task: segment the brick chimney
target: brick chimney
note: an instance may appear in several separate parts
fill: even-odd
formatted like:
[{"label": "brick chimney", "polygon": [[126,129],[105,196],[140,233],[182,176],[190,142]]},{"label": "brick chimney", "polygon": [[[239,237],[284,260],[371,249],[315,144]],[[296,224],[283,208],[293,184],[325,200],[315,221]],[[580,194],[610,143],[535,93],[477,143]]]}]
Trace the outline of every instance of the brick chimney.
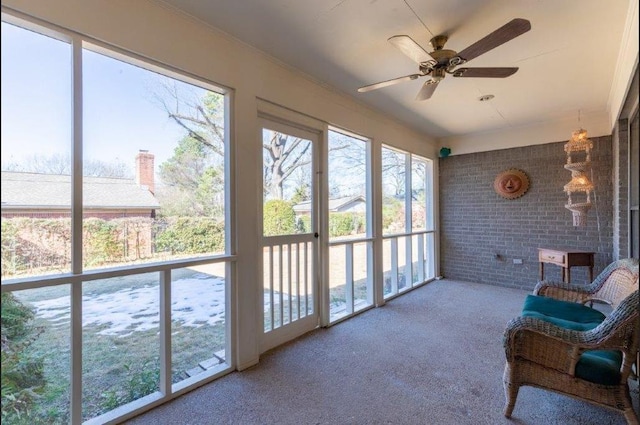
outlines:
[{"label": "brick chimney", "polygon": [[136,157],[136,183],[141,187],[147,188],[153,195],[155,193],[154,176],[154,155],[148,152],[148,150],[140,150]]}]

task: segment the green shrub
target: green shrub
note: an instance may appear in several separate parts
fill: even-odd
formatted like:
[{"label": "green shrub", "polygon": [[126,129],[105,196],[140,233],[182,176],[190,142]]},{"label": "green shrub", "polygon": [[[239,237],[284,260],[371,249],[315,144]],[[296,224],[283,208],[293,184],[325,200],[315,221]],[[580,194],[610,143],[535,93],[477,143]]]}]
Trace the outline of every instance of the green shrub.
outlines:
[{"label": "green shrub", "polygon": [[295,212],[291,203],[283,200],[276,199],[274,200],[270,200],[265,203],[263,212],[264,216],[263,220],[265,236],[271,236],[287,234],[292,234],[296,232],[296,221]]},{"label": "green shrub", "polygon": [[363,213],[340,212],[342,213],[331,213],[329,217],[329,233],[331,237],[345,236],[364,232],[364,224],[365,222]]},{"label": "green shrub", "polygon": [[84,250],[83,254],[85,266],[95,266],[110,262],[121,260],[123,251],[123,244],[119,236],[119,227],[116,223],[97,218],[88,218],[83,221],[83,244]]},{"label": "green shrub", "polygon": [[213,218],[205,217],[181,217],[167,219],[164,223],[160,223],[160,228],[156,236],[155,243],[156,251],[167,252],[174,254],[198,254],[205,253],[220,252],[224,250],[224,225]]},{"label": "green shrub", "polygon": [[21,274],[26,271],[41,268],[45,268],[60,271],[67,271],[70,258],[70,232],[70,219],[38,219],[22,217],[15,218],[2,218],[2,272],[4,276]]},{"label": "green shrub", "polygon": [[18,236],[18,229],[15,220],[6,219],[2,219],[1,224],[1,259],[2,275],[13,274],[18,270],[24,267],[24,259],[20,256],[16,255],[16,250],[19,243]]},{"label": "green shrub", "polygon": [[34,414],[33,410],[35,402],[45,385],[44,372],[44,362],[43,358],[29,353],[29,347],[39,335],[41,331],[30,324],[34,316],[33,312],[23,304],[11,293],[1,293],[1,338],[2,342],[1,355],[1,405],[2,423],[31,423]]},{"label": "green shrub", "polygon": [[143,397],[159,390],[160,375],[159,360],[157,359],[153,361],[147,360],[139,365],[133,365],[129,363],[124,364],[123,367],[126,371],[127,379],[124,386],[120,386],[116,389],[109,390],[102,394],[103,400],[101,404],[101,412],[107,412],[125,404]]},{"label": "green shrub", "polygon": [[[365,217],[364,213],[344,212],[332,213],[329,216],[329,233],[330,237],[348,236],[365,232]],[[296,228],[299,233],[307,233],[311,232],[311,217],[307,215],[303,215],[296,218]]]},{"label": "green shrub", "polygon": [[404,230],[404,203],[396,199],[390,198],[385,198],[382,209],[383,230],[389,230],[393,232]]},{"label": "green shrub", "polygon": [[311,217],[308,215],[303,215],[298,217],[297,216],[296,227],[298,232],[301,233],[310,233],[311,231]]}]

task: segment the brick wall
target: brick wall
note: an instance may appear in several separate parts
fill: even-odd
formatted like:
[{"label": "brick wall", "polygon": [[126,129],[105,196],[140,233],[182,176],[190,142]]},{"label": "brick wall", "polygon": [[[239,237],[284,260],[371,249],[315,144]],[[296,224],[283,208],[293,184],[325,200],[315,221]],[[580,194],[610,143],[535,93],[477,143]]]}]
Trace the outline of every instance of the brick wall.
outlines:
[{"label": "brick wall", "polygon": [[[612,180],[612,137],[590,138],[595,144],[591,155],[595,194],[586,227],[573,227],[571,212],[564,207],[567,199],[562,187],[570,180],[571,173],[563,168],[566,158],[563,148],[566,141],[525,147],[439,158],[440,187],[441,274],[447,278],[532,290],[539,277],[538,248],[563,248],[596,251],[594,275],[598,274],[612,259],[612,219],[613,215]],[[519,168],[529,175],[530,189],[523,197],[508,201],[494,192],[493,181],[499,173],[510,168]],[[572,283],[586,283],[588,279],[587,269],[582,267],[572,268]],[[560,267],[548,264],[545,268],[545,278],[560,280]],[[514,264],[513,259],[522,259],[523,264]]]},{"label": "brick wall", "polygon": [[[97,218],[105,220],[110,220],[122,218],[155,218],[155,210],[127,210],[103,212],[87,210],[83,210],[83,219],[90,218]],[[24,210],[22,211],[2,212],[2,219],[21,218],[44,219],[71,218],[71,212],[40,212],[32,210]]]}]

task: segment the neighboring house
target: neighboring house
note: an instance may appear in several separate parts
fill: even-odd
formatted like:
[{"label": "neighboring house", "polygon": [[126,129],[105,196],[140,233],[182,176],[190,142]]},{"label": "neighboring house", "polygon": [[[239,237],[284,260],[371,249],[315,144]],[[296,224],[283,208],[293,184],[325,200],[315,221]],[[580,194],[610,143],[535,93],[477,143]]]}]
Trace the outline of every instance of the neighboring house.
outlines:
[{"label": "neighboring house", "polygon": [[[95,217],[105,219],[129,217],[149,217],[154,218],[160,205],[154,194],[154,175],[153,171],[154,155],[142,150],[136,157],[136,179],[97,177],[83,177],[83,193],[84,217]],[[23,217],[42,218],[68,217],[71,212],[71,176],[21,172],[10,172],[2,171],[1,176],[1,214],[3,218]]]},{"label": "neighboring house", "polygon": [[[366,212],[366,202],[364,197],[360,195],[355,196],[345,197],[328,200],[330,201],[328,207],[329,212],[355,212],[362,213]],[[295,205],[293,208],[297,216],[310,214],[311,205],[311,201],[304,201]]]}]

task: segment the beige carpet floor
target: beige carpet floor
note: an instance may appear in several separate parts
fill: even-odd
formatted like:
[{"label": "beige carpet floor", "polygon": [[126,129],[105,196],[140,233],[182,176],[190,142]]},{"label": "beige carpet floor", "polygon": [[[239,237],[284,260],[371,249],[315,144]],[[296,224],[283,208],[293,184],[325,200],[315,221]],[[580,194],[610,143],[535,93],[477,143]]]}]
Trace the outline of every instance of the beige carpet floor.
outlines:
[{"label": "beige carpet floor", "polygon": [[[505,324],[519,313],[527,291],[443,279],[418,288],[388,302],[384,307],[372,309],[351,319],[326,329],[319,329],[262,355],[258,365],[242,372],[235,372],[126,422],[132,425],[155,424],[310,424],[447,424],[588,425],[625,424],[623,416],[613,411],[554,393],[530,387],[521,388],[511,421],[502,416],[504,401],[502,374],[505,360],[502,339]],[[638,381],[631,381],[634,406],[638,412]]]}]

